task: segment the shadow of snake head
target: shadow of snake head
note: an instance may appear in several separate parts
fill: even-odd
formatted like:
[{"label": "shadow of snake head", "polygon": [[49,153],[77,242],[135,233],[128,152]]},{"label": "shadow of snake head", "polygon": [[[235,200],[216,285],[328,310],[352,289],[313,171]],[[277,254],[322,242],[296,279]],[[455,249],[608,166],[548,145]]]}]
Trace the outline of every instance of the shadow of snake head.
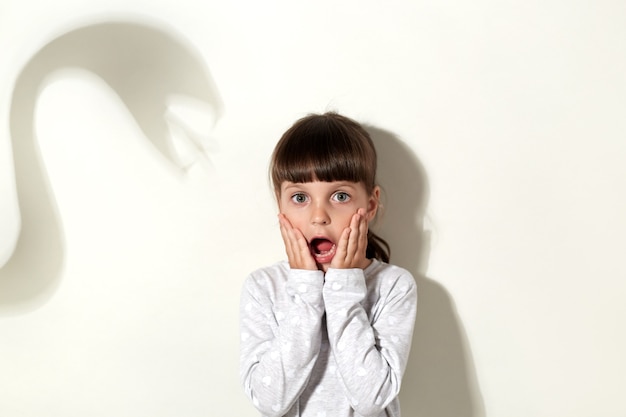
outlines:
[{"label": "shadow of snake head", "polygon": [[[34,127],[35,108],[39,95],[54,74],[63,69],[76,68],[90,72],[101,78],[119,97],[148,140],[163,158],[167,165],[185,170],[172,139],[172,128],[181,133],[201,152],[205,146],[210,132],[221,113],[222,104],[207,67],[201,58],[190,45],[159,25],[154,25],[129,21],[113,21],[86,25],[66,32],[52,40],[36,52],[19,73],[13,91],[10,113],[10,131],[15,173],[16,195],[1,199],[14,203],[20,218],[11,220],[18,224],[13,237],[3,238],[0,249],[0,313],[30,310],[44,303],[58,286],[64,258],[64,241],[58,213],[45,170],[41,163]],[[180,116],[180,111],[173,111],[182,104],[208,114],[206,126],[190,128]]]}]

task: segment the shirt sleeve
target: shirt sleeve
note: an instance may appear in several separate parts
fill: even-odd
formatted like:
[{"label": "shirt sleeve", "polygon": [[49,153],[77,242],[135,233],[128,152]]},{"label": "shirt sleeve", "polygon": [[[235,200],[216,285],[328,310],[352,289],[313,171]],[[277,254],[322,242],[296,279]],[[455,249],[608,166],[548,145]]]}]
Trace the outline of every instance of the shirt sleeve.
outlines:
[{"label": "shirt sleeve", "polygon": [[[265,416],[283,416],[291,409],[306,386],[319,354],[321,339],[321,324],[324,311],[322,295],[323,276],[322,271],[289,270],[285,289],[275,288],[277,279],[270,277],[248,277],[242,290],[240,309],[240,327],[241,331],[240,352],[240,372],[245,392],[257,409]],[[287,297],[275,295],[286,290]]]},{"label": "shirt sleeve", "polygon": [[402,379],[409,355],[416,312],[417,294],[415,282],[410,273],[400,268],[394,268],[391,275],[384,278],[384,284],[379,284],[382,290],[369,318],[362,304],[368,293],[364,274],[362,269],[329,269],[326,274],[323,292],[329,341],[347,397],[354,409],[362,416],[378,416],[399,393]]}]

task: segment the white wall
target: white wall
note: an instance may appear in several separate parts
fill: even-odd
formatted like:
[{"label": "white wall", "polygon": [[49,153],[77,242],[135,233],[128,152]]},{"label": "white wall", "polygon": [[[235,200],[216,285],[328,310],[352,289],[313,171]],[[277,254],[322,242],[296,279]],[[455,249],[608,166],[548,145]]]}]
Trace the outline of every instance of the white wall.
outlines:
[{"label": "white wall", "polygon": [[[392,259],[415,273],[421,296],[413,351],[402,394],[404,416],[624,417],[626,277],[622,254],[626,245],[626,77],[626,9],[617,1],[466,2],[284,1],[250,2],[113,0],[20,0],[0,5],[0,262],[0,415],[9,417],[138,416],[255,416],[238,383],[238,301],[240,285],[249,271],[284,257],[266,177],[267,161],[276,139],[295,119],[311,111],[335,109],[368,124],[379,146],[382,182],[388,194],[381,232],[392,244]],[[204,153],[187,139],[195,136]]]}]

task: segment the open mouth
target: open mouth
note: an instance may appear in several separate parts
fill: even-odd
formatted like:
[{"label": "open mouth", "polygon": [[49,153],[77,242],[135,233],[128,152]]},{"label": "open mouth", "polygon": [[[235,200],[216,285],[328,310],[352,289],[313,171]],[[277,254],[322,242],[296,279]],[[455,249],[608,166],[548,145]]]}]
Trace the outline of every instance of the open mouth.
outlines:
[{"label": "open mouth", "polygon": [[336,250],[336,246],[333,242],[328,239],[324,238],[314,238],[310,243],[311,254],[315,257],[316,262],[321,263],[327,263],[331,260],[334,255]]}]

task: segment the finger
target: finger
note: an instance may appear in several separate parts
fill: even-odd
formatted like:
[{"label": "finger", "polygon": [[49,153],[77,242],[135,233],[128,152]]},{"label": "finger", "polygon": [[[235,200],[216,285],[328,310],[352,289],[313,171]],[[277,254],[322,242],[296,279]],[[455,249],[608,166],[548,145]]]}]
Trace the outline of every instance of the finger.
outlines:
[{"label": "finger", "polygon": [[359,209],[355,215],[355,224],[351,225],[357,231],[352,233],[353,238],[350,242],[350,245],[348,251],[348,259],[350,267],[359,267],[366,258],[367,245],[368,239],[368,224],[364,209]]},{"label": "finger", "polygon": [[354,245],[354,240],[353,235],[359,230],[355,227],[358,223],[355,222],[356,213],[351,219],[350,225],[344,229],[337,244],[337,251],[331,262],[331,267],[336,268],[351,268],[352,264],[353,254],[350,253],[351,249]]},{"label": "finger", "polygon": [[351,227],[346,227],[342,232],[337,245],[336,253],[331,262],[331,267],[336,268],[347,268],[346,260],[348,247],[348,243],[351,232]]},{"label": "finger", "polygon": [[281,214],[278,215],[279,219],[280,229],[288,259],[291,264],[294,259],[294,255],[292,237],[290,231],[291,227],[287,219]]},{"label": "finger", "polygon": [[292,232],[294,248],[301,256],[306,257],[306,255],[310,255],[310,250],[306,239],[300,230],[296,229],[292,229]]},{"label": "finger", "polygon": [[336,256],[338,255],[341,260],[345,260],[346,256],[348,256],[349,244],[350,239],[352,232],[352,228],[347,226],[343,231],[340,237],[339,241],[337,245],[337,252]]},{"label": "finger", "polygon": [[359,225],[359,237],[358,252],[362,254],[363,258],[366,258],[366,253],[368,241],[368,223],[367,219],[365,215],[365,210],[360,208],[361,214],[361,221]]},{"label": "finger", "polygon": [[300,254],[301,252],[299,246],[298,237],[296,231],[288,220],[283,214],[279,215],[281,226],[281,232],[283,236],[288,257],[290,263],[293,267],[297,267],[301,264],[300,259]]},{"label": "finger", "polygon": [[281,231],[287,249],[290,266],[297,269],[309,269],[314,270],[318,268],[310,252],[308,243],[302,232],[298,229],[294,228],[284,214],[280,214],[279,217],[281,224]]},{"label": "finger", "polygon": [[359,244],[361,237],[361,229],[360,225],[362,221],[362,215],[358,212],[353,215],[351,220],[350,227],[350,235],[347,243],[346,258],[347,263],[350,265],[354,259],[358,256]]}]

